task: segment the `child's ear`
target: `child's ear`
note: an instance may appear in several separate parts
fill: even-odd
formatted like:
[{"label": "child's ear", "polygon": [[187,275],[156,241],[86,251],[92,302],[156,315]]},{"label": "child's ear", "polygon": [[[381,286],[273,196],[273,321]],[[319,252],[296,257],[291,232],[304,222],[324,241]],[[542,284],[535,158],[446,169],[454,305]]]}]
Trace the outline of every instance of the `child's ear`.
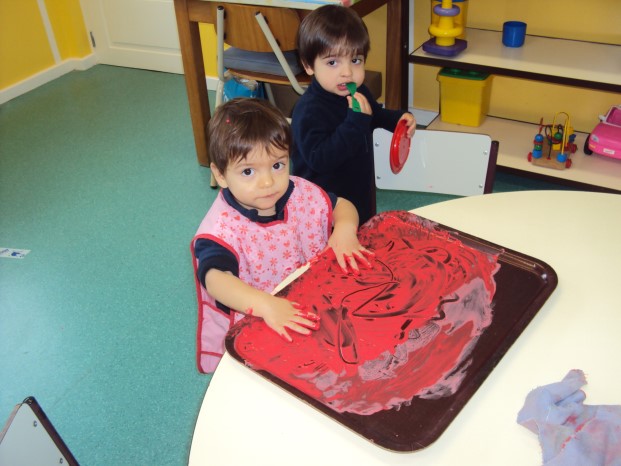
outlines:
[{"label": "child's ear", "polygon": [[221,188],[227,188],[228,186],[225,178],[215,165],[214,163],[211,163],[210,166],[212,173],[218,184]]},{"label": "child's ear", "polygon": [[303,62],[302,63],[302,64],[307,75],[312,76],[314,73],[314,71],[312,67]]}]

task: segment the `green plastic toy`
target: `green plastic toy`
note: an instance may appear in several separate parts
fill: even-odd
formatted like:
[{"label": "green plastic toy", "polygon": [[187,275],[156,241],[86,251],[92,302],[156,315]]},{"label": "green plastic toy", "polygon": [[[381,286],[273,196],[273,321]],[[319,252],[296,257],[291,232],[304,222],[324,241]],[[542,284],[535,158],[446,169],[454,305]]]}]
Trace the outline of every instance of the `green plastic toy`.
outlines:
[{"label": "green plastic toy", "polygon": [[359,102],[353,97],[357,90],[357,85],[353,82],[351,82],[346,84],[348,90],[352,97],[352,110],[355,112],[361,112],[361,110]]}]

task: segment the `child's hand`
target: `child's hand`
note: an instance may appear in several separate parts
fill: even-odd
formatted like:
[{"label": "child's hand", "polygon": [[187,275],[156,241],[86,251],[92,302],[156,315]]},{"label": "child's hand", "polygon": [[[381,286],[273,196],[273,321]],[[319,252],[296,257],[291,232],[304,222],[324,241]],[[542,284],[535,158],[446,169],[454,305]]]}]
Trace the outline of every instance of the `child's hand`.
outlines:
[{"label": "child's hand", "polygon": [[336,225],[328,241],[328,247],[332,248],[335,254],[337,262],[344,273],[348,273],[348,266],[355,275],[360,275],[359,264],[366,268],[372,267],[368,259],[374,257],[374,253],[361,245],[358,240],[355,227],[353,230],[349,228]]},{"label": "child's hand", "polygon": [[263,319],[267,325],[287,341],[293,341],[287,330],[306,335],[319,328],[319,318],[313,311],[307,311],[304,307],[255,288],[247,284],[231,273],[211,268],[206,274],[204,280],[205,288],[212,297],[221,303],[232,309],[244,310],[245,315],[253,315]]},{"label": "child's hand", "polygon": [[401,117],[400,120],[405,120],[407,123],[407,128],[408,126],[407,133],[406,133],[408,138],[412,137],[415,131],[416,127],[416,122],[415,118],[412,114],[408,113],[404,113]]},{"label": "child's hand", "polygon": [[308,311],[302,306],[296,303],[293,303],[285,299],[266,294],[264,298],[251,310],[247,313],[263,318],[267,325],[284,339],[290,342],[293,340],[288,331],[292,331],[301,334],[306,335],[319,328],[319,316],[312,311]]},{"label": "child's hand", "polygon": [[[372,109],[366,97],[360,92],[355,92],[354,97],[358,102],[360,106],[360,112],[368,115],[372,115]],[[353,104],[352,103],[352,96],[347,96],[349,107],[351,109]]]},{"label": "child's hand", "polygon": [[359,242],[357,237],[358,223],[359,218],[356,208],[350,201],[339,197],[333,211],[334,219],[334,224],[333,231],[328,241],[328,248],[331,248],[335,254],[338,263],[344,273],[348,273],[348,266],[354,274],[360,274],[358,263],[367,268],[372,267],[368,259],[374,256],[373,252],[363,247]]}]

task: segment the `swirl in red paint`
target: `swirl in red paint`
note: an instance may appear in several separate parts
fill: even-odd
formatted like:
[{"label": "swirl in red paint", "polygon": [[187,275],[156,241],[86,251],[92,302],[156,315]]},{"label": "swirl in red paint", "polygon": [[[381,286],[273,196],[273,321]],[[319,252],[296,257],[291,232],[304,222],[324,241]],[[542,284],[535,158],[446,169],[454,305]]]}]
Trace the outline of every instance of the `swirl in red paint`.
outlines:
[{"label": "swirl in red paint", "polygon": [[415,397],[436,398],[450,395],[457,390],[467,371],[470,353],[479,337],[492,320],[491,301],[495,291],[493,276],[498,268],[497,257],[467,246],[426,220],[405,212],[388,212],[375,217],[362,227],[359,235],[361,243],[376,253],[372,269],[355,276],[343,274],[330,251],[319,257],[303,275],[278,294],[311,308],[321,316],[321,328],[308,336],[297,336],[292,343],[285,343],[259,319],[244,318],[234,330],[236,351],[253,369],[264,370],[337,411],[367,414],[398,407]]}]

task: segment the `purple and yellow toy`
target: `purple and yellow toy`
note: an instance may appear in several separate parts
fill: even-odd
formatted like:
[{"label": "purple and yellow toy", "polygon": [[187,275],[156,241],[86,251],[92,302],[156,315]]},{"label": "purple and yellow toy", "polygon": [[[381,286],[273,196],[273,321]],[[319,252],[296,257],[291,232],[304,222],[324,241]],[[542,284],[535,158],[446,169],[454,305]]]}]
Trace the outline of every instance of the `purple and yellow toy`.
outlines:
[{"label": "purple and yellow toy", "polygon": [[422,47],[424,51],[432,54],[444,56],[454,56],[458,54],[467,47],[467,41],[457,37],[461,36],[464,30],[463,25],[457,23],[455,19],[460,13],[460,7],[455,4],[452,0],[442,0],[441,3],[434,6],[433,11],[439,18],[437,22],[432,22],[428,29],[432,38],[425,42]]}]

